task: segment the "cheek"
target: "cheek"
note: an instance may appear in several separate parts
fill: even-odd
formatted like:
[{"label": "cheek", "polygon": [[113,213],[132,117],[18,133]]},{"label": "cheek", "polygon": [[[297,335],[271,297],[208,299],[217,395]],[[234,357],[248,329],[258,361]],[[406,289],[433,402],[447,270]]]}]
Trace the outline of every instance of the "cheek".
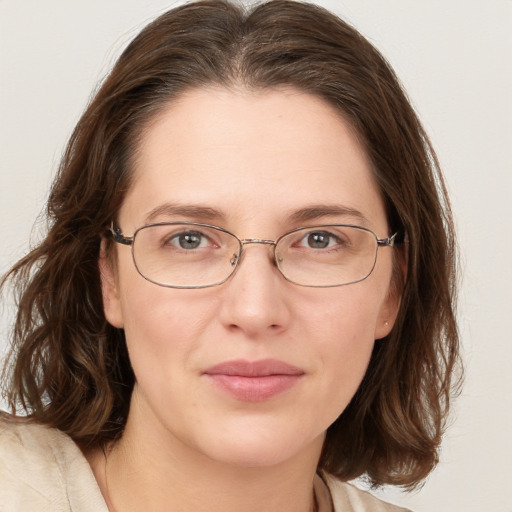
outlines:
[{"label": "cheek", "polygon": [[335,288],[324,293],[320,300],[314,304],[310,304],[299,314],[308,319],[311,339],[317,339],[320,344],[325,345],[325,350],[336,352],[340,350],[357,350],[361,344],[373,344],[375,326],[378,319],[380,307],[380,301],[375,293],[371,294],[365,293],[365,287],[361,286],[359,291],[356,284],[351,288]]},{"label": "cheek", "polygon": [[164,379],[175,365],[185,366],[191,354],[198,350],[202,334],[216,315],[217,303],[213,300],[199,296],[198,290],[181,290],[159,287],[136,276],[127,285],[123,291],[121,299],[127,345],[131,361],[138,380],[145,373],[157,377],[160,373]]},{"label": "cheek", "polygon": [[365,372],[374,343],[374,323],[366,305],[353,301],[349,307],[335,307],[333,302],[325,311],[322,322],[325,328],[320,340],[326,372],[334,379],[344,378],[348,381],[353,381],[356,388]]},{"label": "cheek", "polygon": [[316,369],[319,376],[320,388],[317,393],[317,414],[327,415],[329,425],[337,418],[349,403],[364,377],[374,346],[375,324],[379,309],[379,302],[375,300],[375,295],[367,295],[363,286],[360,290],[346,288],[326,293],[322,301],[309,308],[309,319],[306,338],[315,351],[318,365]]}]

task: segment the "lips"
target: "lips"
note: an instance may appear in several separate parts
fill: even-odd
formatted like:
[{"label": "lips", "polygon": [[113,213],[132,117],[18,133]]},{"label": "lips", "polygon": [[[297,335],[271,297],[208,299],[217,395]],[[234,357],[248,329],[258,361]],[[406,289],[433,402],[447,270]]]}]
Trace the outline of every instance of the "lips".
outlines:
[{"label": "lips", "polygon": [[295,386],[304,376],[305,372],[299,368],[278,360],[269,359],[257,361],[249,361],[241,360],[227,361],[212,367],[205,371],[204,375],[208,377],[217,388],[238,400],[250,402],[257,402],[267,400]]}]

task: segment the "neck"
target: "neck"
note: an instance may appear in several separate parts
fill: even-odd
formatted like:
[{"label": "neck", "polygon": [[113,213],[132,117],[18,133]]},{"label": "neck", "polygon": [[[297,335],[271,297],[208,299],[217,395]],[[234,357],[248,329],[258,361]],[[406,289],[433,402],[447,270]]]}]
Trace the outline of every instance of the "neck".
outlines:
[{"label": "neck", "polygon": [[313,481],[323,439],[317,440],[309,447],[289,460],[274,464],[249,467],[214,460],[181,443],[166,430],[159,432],[145,430],[144,423],[130,417],[122,438],[103,454],[90,457],[90,462],[108,506],[111,512],[129,512],[137,510],[152,510],[190,512],[255,512],[263,509],[267,512],[310,512],[315,510],[313,490]]}]

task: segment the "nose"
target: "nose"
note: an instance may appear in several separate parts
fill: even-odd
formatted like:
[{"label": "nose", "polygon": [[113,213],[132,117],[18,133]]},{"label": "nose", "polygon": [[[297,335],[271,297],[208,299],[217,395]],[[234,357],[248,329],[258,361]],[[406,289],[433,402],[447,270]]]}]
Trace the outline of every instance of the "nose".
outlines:
[{"label": "nose", "polygon": [[223,286],[221,311],[220,316],[222,322],[230,331],[240,331],[250,338],[273,335],[285,331],[290,322],[289,293],[290,284],[283,277],[275,265],[272,245],[261,242],[244,245],[243,256],[235,273]]}]

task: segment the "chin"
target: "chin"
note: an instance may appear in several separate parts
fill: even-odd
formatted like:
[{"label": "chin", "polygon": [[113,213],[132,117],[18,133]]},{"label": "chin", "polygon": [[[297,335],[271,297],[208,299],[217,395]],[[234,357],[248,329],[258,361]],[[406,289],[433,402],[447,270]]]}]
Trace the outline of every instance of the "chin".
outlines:
[{"label": "chin", "polygon": [[204,451],[210,458],[228,465],[243,468],[257,468],[274,467],[304,456],[319,458],[324,438],[324,433],[312,438],[298,437],[296,431],[292,433],[289,429],[285,429],[280,432],[275,429],[269,430],[248,427],[243,433],[230,433],[228,429],[224,431],[225,435],[214,440],[210,439],[206,444],[208,448]]},{"label": "chin", "polygon": [[294,458],[296,454],[294,451],[283,450],[274,446],[270,447],[268,445],[250,447],[244,446],[232,446],[227,450],[221,453],[212,454],[217,461],[230,466],[241,468],[266,468],[278,466]]}]

